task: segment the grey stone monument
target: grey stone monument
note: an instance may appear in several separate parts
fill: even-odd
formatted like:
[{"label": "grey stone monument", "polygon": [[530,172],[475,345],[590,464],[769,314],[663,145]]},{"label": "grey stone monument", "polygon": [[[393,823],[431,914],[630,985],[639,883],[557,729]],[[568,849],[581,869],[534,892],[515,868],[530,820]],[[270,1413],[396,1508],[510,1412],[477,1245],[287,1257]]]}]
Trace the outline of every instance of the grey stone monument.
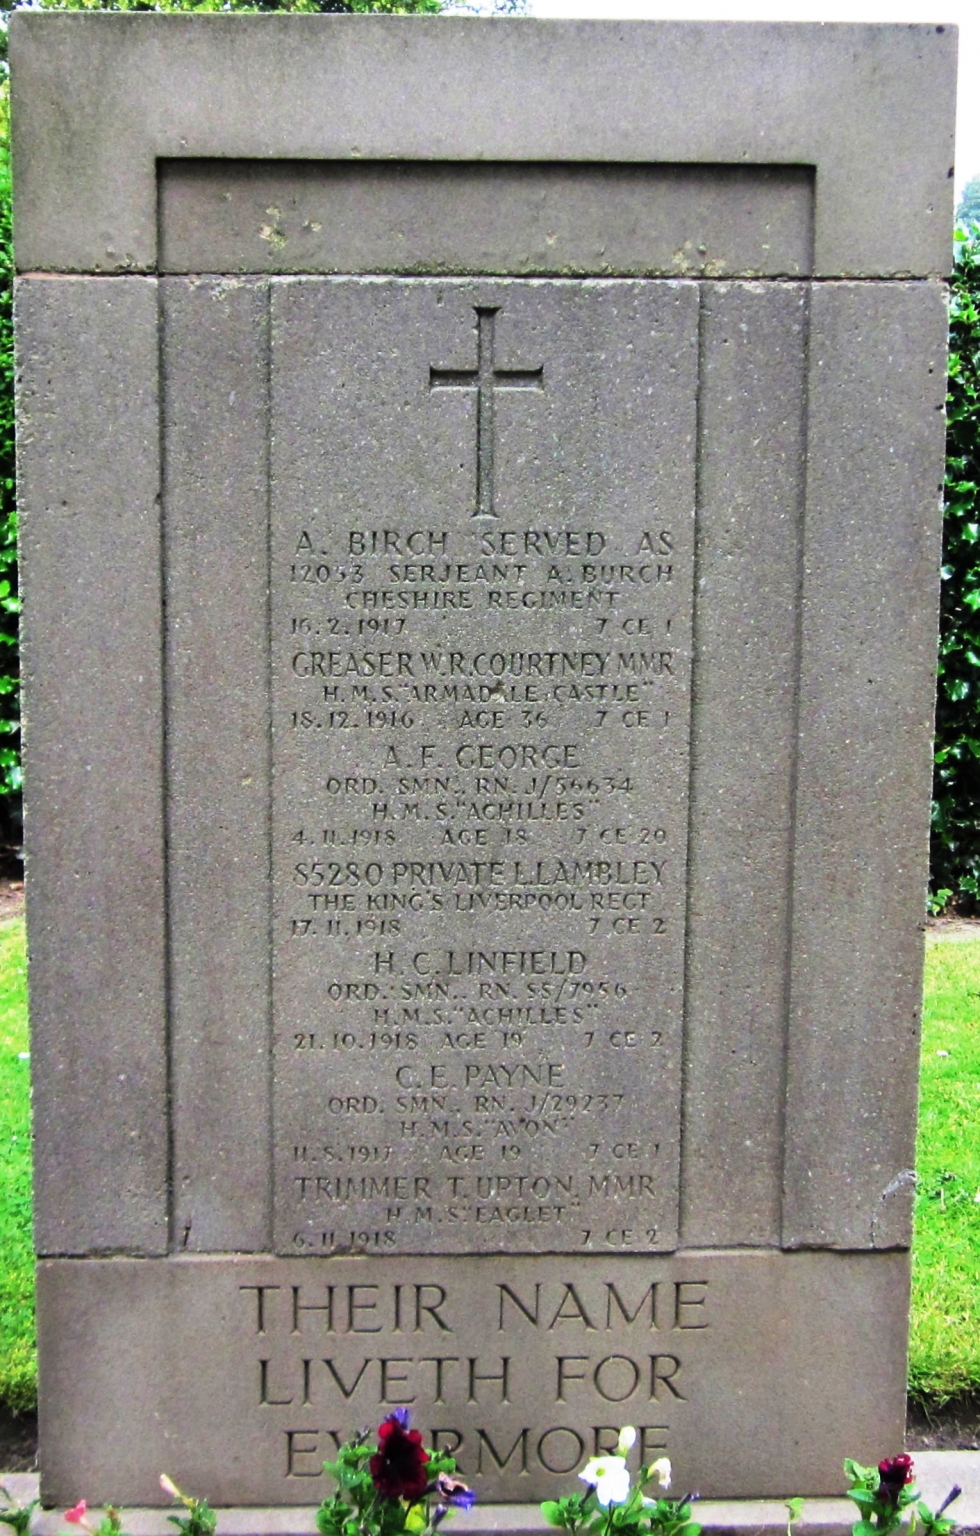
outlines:
[{"label": "grey stone monument", "polygon": [[43,1488],[46,1501],[158,1502],[161,1470],[225,1505],[276,1505],[270,1528],[295,1529],[340,1435],[405,1404],[489,1501],[531,1501],[571,1488],[583,1458],[637,1425],[644,1459],[663,1452],[705,1497],[833,1493],[844,1453],[871,1460],[901,1447],[942,458],[955,36],[950,28],[505,22],[469,19],[15,14],[12,23]]}]

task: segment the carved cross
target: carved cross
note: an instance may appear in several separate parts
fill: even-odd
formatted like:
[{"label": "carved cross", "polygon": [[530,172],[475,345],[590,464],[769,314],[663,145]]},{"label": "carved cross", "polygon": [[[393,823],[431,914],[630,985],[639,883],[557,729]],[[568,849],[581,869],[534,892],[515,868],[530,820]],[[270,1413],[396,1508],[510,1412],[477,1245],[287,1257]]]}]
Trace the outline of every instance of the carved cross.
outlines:
[{"label": "carved cross", "polygon": [[465,370],[430,367],[429,389],[476,390],[476,483],[474,516],[497,517],[494,507],[494,398],[497,391],[503,389],[543,389],[543,366],[527,369],[504,369],[496,367],[494,361],[494,328],[499,306],[474,306],[477,319],[477,367]]}]

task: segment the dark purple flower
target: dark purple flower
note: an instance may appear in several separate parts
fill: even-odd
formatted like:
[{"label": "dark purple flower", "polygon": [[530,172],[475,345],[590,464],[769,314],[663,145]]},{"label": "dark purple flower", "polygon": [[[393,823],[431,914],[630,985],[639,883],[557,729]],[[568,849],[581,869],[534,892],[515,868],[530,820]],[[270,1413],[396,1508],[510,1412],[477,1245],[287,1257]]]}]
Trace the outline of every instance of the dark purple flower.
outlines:
[{"label": "dark purple flower", "polygon": [[882,1499],[893,1506],[897,1506],[900,1495],[905,1486],[913,1482],[914,1478],[912,1457],[907,1454],[902,1454],[895,1457],[883,1459],[879,1464],[879,1494]]},{"label": "dark purple flower", "polygon": [[446,1473],[439,1473],[436,1479],[436,1489],[441,1503],[448,1506],[465,1509],[472,1508],[476,1500],[476,1493],[460,1480]]},{"label": "dark purple flower", "polygon": [[962,1495],[962,1488],[958,1485],[954,1485],[939,1508],[936,1513],[936,1519],[943,1515],[944,1511],[956,1500]]},{"label": "dark purple flower", "polygon": [[382,1496],[395,1499],[404,1498],[413,1501],[420,1499],[425,1493],[428,1481],[425,1468],[430,1456],[422,1444],[422,1438],[418,1430],[407,1430],[403,1418],[407,1418],[407,1410],[400,1409],[385,1418],[378,1431],[378,1451],[370,1458],[369,1467],[374,1486]]},{"label": "dark purple flower", "polygon": [[405,1406],[394,1408],[388,1417],[397,1420],[403,1429],[408,1430],[410,1423],[411,1413],[411,1409]]}]

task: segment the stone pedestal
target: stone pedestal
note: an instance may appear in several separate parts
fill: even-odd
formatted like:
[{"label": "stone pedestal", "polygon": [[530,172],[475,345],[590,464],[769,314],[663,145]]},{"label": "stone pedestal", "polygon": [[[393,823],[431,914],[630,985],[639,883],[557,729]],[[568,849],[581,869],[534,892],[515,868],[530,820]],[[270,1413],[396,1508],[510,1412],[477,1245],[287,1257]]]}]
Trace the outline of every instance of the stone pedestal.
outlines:
[{"label": "stone pedestal", "polygon": [[680,1484],[711,1498],[834,1494],[845,1453],[867,1461],[900,1448],[942,475],[955,36],[943,27],[806,27],[257,16],[17,15],[13,16],[29,883],[44,1500],[154,1502],[160,1470],[229,1507],[317,1503],[336,1439],[402,1405],[462,1462],[494,1530],[527,1520],[486,1506],[554,1496],[631,1421],[645,1458],[668,1452]]}]

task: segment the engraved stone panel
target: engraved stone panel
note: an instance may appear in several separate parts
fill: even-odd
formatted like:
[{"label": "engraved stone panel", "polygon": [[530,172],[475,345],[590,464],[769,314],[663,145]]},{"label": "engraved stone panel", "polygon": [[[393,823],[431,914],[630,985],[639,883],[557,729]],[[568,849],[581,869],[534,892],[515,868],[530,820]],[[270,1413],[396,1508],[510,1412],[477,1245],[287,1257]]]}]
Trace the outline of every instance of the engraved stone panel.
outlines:
[{"label": "engraved stone panel", "polygon": [[614,1223],[626,1251],[676,1246],[698,312],[697,286],[654,282],[512,283],[306,279],[272,285],[272,591],[274,744],[276,1241],[278,1252],[592,1251]]},{"label": "engraved stone panel", "polygon": [[[91,1500],[158,1498],[161,1465],[221,1503],[313,1504],[329,1488],[321,1467],[343,1437],[400,1405],[411,1407],[414,1424],[458,1456],[481,1501],[472,1514],[477,1529],[502,1528],[487,1500],[529,1501],[567,1493],[585,1456],[610,1449],[623,1422],[637,1426],[645,1462],[669,1453],[680,1493],[695,1487],[704,1495],[783,1496],[803,1478],[812,1494],[839,1491],[841,1458],[852,1452],[866,1462],[902,1439],[905,1355],[902,1323],[908,1295],[907,1254],[789,1254],[759,1250],[654,1256],[519,1256],[303,1259],[176,1257],[166,1261],[47,1262],[38,1274],[41,1335],[60,1339],[42,1363],[45,1499],[66,1503],[74,1496],[81,1466]],[[83,1373],[91,1411],[72,1412],[73,1382]]]}]

